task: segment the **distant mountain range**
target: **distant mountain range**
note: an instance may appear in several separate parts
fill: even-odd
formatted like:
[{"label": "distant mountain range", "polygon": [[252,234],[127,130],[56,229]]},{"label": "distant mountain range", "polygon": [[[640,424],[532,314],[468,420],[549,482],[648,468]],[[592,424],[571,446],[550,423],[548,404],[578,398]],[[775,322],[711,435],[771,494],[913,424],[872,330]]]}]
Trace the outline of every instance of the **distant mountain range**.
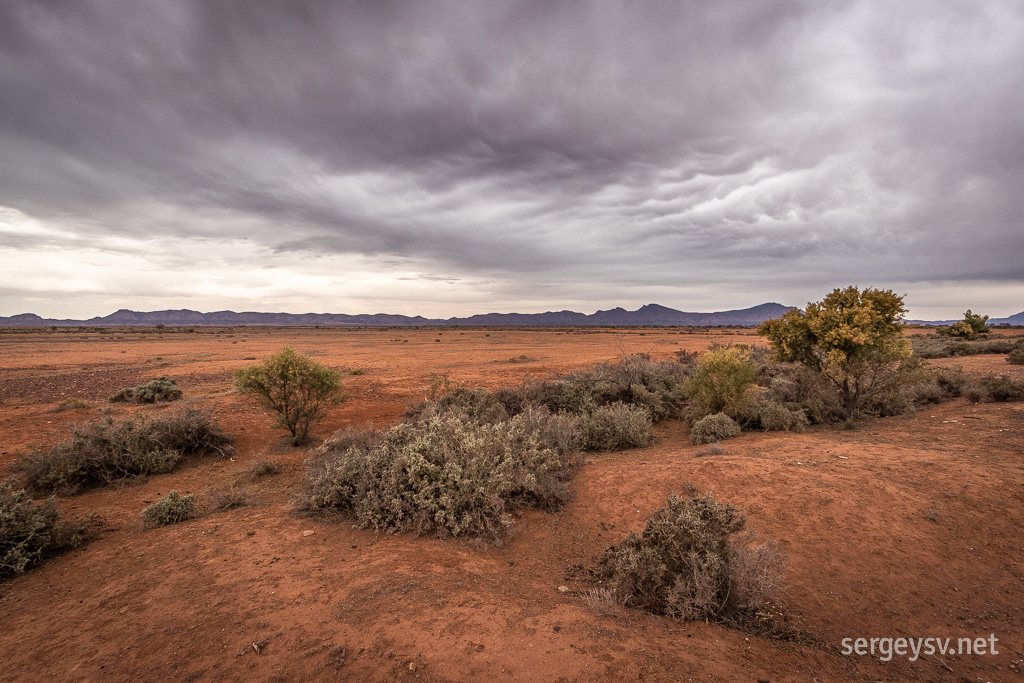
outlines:
[{"label": "distant mountain range", "polygon": [[[567,310],[532,314],[508,313],[493,313],[443,319],[387,314],[363,314],[359,315],[306,313],[302,314],[223,311],[204,313],[185,309],[144,312],[121,309],[110,315],[86,320],[48,319],[29,313],[0,318],[0,327],[39,327],[56,326],[73,327],[154,326],[159,324],[171,326],[393,326],[753,326],[771,318],[778,317],[791,308],[777,303],[765,303],[751,308],[709,313],[684,312],[656,304],[648,304],[633,312],[618,308],[587,314]],[[989,320],[990,324],[1024,325],[1024,311],[1006,318]],[[950,324],[957,321],[926,321],[914,320],[907,322],[926,325]]]},{"label": "distant mountain range", "polygon": [[655,304],[648,304],[633,312],[618,308],[587,314],[567,310],[532,314],[508,313],[488,313],[461,318],[433,319],[423,317],[386,314],[364,314],[360,315],[307,313],[303,314],[221,311],[205,313],[185,309],[144,312],[121,309],[110,315],[86,320],[48,319],[29,313],[0,318],[0,327],[93,326],[154,326],[158,324],[174,326],[426,326],[704,326],[753,325],[781,315],[790,308],[777,303],[767,303],[747,309],[708,313],[693,313],[680,311]]}]

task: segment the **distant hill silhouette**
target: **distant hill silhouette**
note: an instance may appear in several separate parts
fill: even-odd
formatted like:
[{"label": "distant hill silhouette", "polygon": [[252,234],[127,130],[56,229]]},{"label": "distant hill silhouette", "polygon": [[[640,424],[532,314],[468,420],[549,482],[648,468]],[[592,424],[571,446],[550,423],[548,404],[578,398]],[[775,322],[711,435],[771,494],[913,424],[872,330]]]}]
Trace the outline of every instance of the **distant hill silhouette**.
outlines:
[{"label": "distant hill silhouette", "polygon": [[365,314],[359,315],[307,313],[301,314],[221,311],[205,313],[185,309],[144,312],[121,309],[107,316],[85,320],[49,319],[30,313],[0,318],[0,327],[91,326],[154,326],[158,324],[174,326],[399,326],[700,326],[753,325],[781,315],[790,308],[777,303],[767,303],[746,309],[707,313],[684,312],[656,304],[648,304],[633,312],[620,308],[598,311],[590,315],[566,310],[532,314],[510,313],[488,313],[461,318],[431,319],[422,317],[386,314]]}]

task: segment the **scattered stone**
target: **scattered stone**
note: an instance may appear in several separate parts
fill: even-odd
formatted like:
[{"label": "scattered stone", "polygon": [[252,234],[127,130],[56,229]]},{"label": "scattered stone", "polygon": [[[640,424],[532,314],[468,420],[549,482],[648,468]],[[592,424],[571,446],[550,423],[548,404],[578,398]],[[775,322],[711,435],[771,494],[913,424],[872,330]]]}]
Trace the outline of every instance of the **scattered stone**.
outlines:
[{"label": "scattered stone", "polygon": [[302,536],[306,537],[314,535],[315,532],[312,530],[306,530],[302,532]]},{"label": "scattered stone", "polygon": [[569,592],[569,588],[565,585],[561,585],[556,589],[560,592],[564,593]]}]

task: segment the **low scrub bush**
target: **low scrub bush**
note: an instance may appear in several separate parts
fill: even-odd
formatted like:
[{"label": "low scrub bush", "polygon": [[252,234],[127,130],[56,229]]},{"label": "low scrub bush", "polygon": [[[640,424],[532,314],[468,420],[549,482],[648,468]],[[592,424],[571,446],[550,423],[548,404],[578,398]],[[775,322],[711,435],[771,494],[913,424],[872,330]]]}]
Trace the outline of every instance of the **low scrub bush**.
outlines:
[{"label": "low scrub bush", "polygon": [[1005,337],[993,339],[970,340],[946,337],[920,336],[910,338],[915,355],[921,358],[930,359],[985,354],[1004,354],[1009,353],[1019,346],[1020,340]]},{"label": "low scrub bush", "polygon": [[1024,365],[1024,344],[1018,343],[1008,354],[1006,360],[1008,363],[1018,365]]},{"label": "low scrub bush", "polygon": [[207,411],[188,406],[173,413],[149,419],[145,416],[129,418],[119,422],[111,418],[73,427],[71,438],[55,445],[48,451],[34,453],[15,463],[14,470],[26,487],[37,493],[72,493],[131,477],[169,472],[184,460],[200,455],[215,454],[225,457],[233,453],[232,437],[221,429]]},{"label": "low scrub bush", "polygon": [[649,414],[646,409],[619,403],[611,405],[599,407],[589,414],[579,418],[579,429],[581,433],[582,449],[590,451],[611,451],[648,446],[653,438],[651,431],[651,422]]},{"label": "low scrub bush", "polygon": [[182,496],[175,490],[171,490],[168,494],[153,504],[144,509],[141,514],[143,523],[146,527],[161,527],[181,522],[189,518],[194,514],[195,506],[195,497],[191,495]]},{"label": "low scrub bush", "polygon": [[250,505],[252,503],[249,490],[234,484],[222,489],[216,490],[209,494],[208,499],[210,508],[215,511],[226,511]]},{"label": "low scrub bush", "polygon": [[264,455],[256,459],[252,460],[235,475],[234,479],[236,483],[252,482],[265,477],[279,474],[283,469],[281,463],[275,460],[270,459]]},{"label": "low scrub bush", "polygon": [[513,508],[523,505],[558,506],[567,496],[566,482],[576,458],[543,445],[536,415],[531,421],[522,415],[497,424],[478,424],[454,417],[434,416],[427,420],[402,423],[369,440],[345,438],[326,442],[309,460],[305,506],[312,509],[336,508],[353,513],[360,526],[390,533],[405,531],[451,536],[476,535],[499,539],[511,528]]},{"label": "low scrub bush", "polygon": [[62,520],[54,499],[50,498],[41,504],[33,501],[25,491],[16,489],[13,481],[0,482],[0,580],[23,572],[46,558],[78,547],[87,540],[94,525],[94,518]]},{"label": "low scrub bush", "polygon": [[174,401],[181,398],[182,392],[177,386],[175,380],[165,376],[161,376],[150,381],[146,384],[130,388],[121,389],[108,400],[113,403],[122,402],[145,403],[154,403],[160,401]]},{"label": "low scrub bush", "polygon": [[718,502],[709,494],[695,497],[670,496],[666,506],[650,516],[641,534],[630,533],[619,543],[608,548],[600,558],[593,573],[610,593],[606,601],[684,620],[715,620],[742,624],[754,621],[750,618],[781,590],[786,561],[771,541],[760,541],[752,535],[742,535],[746,522],[744,515],[730,505]]},{"label": "low scrub bush", "polygon": [[1002,402],[1020,401],[1024,400],[1024,381],[1019,381],[1003,375],[990,375],[979,380],[968,390],[967,395],[969,399],[975,402],[987,401]]},{"label": "low scrub bush", "polygon": [[70,410],[84,409],[90,407],[90,404],[85,400],[76,397],[63,400],[56,405],[53,409],[53,412],[62,412]]},{"label": "low scrub bush", "polygon": [[734,438],[740,435],[742,429],[734,420],[724,413],[720,412],[705,417],[695,422],[691,429],[691,440],[694,445],[706,444]]},{"label": "low scrub bush", "polygon": [[802,433],[809,424],[806,414],[800,408],[792,409],[777,401],[769,399],[760,399],[756,405],[758,420],[762,428],[766,431],[791,431]]}]

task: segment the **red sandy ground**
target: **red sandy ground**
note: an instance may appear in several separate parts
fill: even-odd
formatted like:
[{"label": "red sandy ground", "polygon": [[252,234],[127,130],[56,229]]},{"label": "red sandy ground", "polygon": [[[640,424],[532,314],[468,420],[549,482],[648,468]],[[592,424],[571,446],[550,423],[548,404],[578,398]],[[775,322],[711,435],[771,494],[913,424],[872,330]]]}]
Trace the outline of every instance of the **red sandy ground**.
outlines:
[{"label": "red sandy ground", "polygon": [[[1024,512],[1024,403],[973,405],[962,399],[900,417],[866,421],[852,432],[816,427],[803,434],[751,432],[724,444],[725,454],[703,455],[675,420],[657,427],[658,443],[647,449],[591,456],[574,479],[574,500],[556,513],[529,511],[516,521],[516,536],[502,547],[478,548],[469,542],[358,531],[346,517],[303,518],[290,511],[290,497],[301,488],[306,449],[290,448],[259,407],[232,390],[232,372],[289,344],[331,366],[366,371],[344,379],[350,397],[316,430],[322,437],[346,426],[390,426],[437,372],[473,386],[495,387],[645,351],[658,360],[718,342],[757,340],[749,330],[683,334],[674,330],[233,329],[213,331],[43,331],[0,334],[0,477],[18,454],[64,439],[71,423],[99,419],[113,391],[164,374],[176,378],[188,398],[213,409],[224,426],[239,437],[234,461],[211,460],[127,486],[98,490],[61,501],[67,513],[99,512],[107,526],[96,541],[0,585],[0,677],[4,680],[594,680],[917,680],[1020,681],[1024,630]],[[746,509],[750,526],[776,540],[789,557],[787,609],[812,637],[807,644],[767,640],[713,624],[683,623],[638,613],[597,615],[582,600],[589,586],[574,566],[586,566],[687,484]],[[226,487],[248,462],[265,454],[284,463],[284,471],[251,485],[252,507],[204,514],[186,523],[154,530],[141,529],[139,511],[172,488],[204,495]],[[896,657],[889,662],[839,652],[843,637],[982,637],[997,636],[999,656]],[[1008,372],[1024,379],[1024,370],[992,355],[939,361],[975,372]],[[90,408],[53,412],[69,396],[88,400]],[[161,407],[112,407],[113,416],[167,410]]]}]

